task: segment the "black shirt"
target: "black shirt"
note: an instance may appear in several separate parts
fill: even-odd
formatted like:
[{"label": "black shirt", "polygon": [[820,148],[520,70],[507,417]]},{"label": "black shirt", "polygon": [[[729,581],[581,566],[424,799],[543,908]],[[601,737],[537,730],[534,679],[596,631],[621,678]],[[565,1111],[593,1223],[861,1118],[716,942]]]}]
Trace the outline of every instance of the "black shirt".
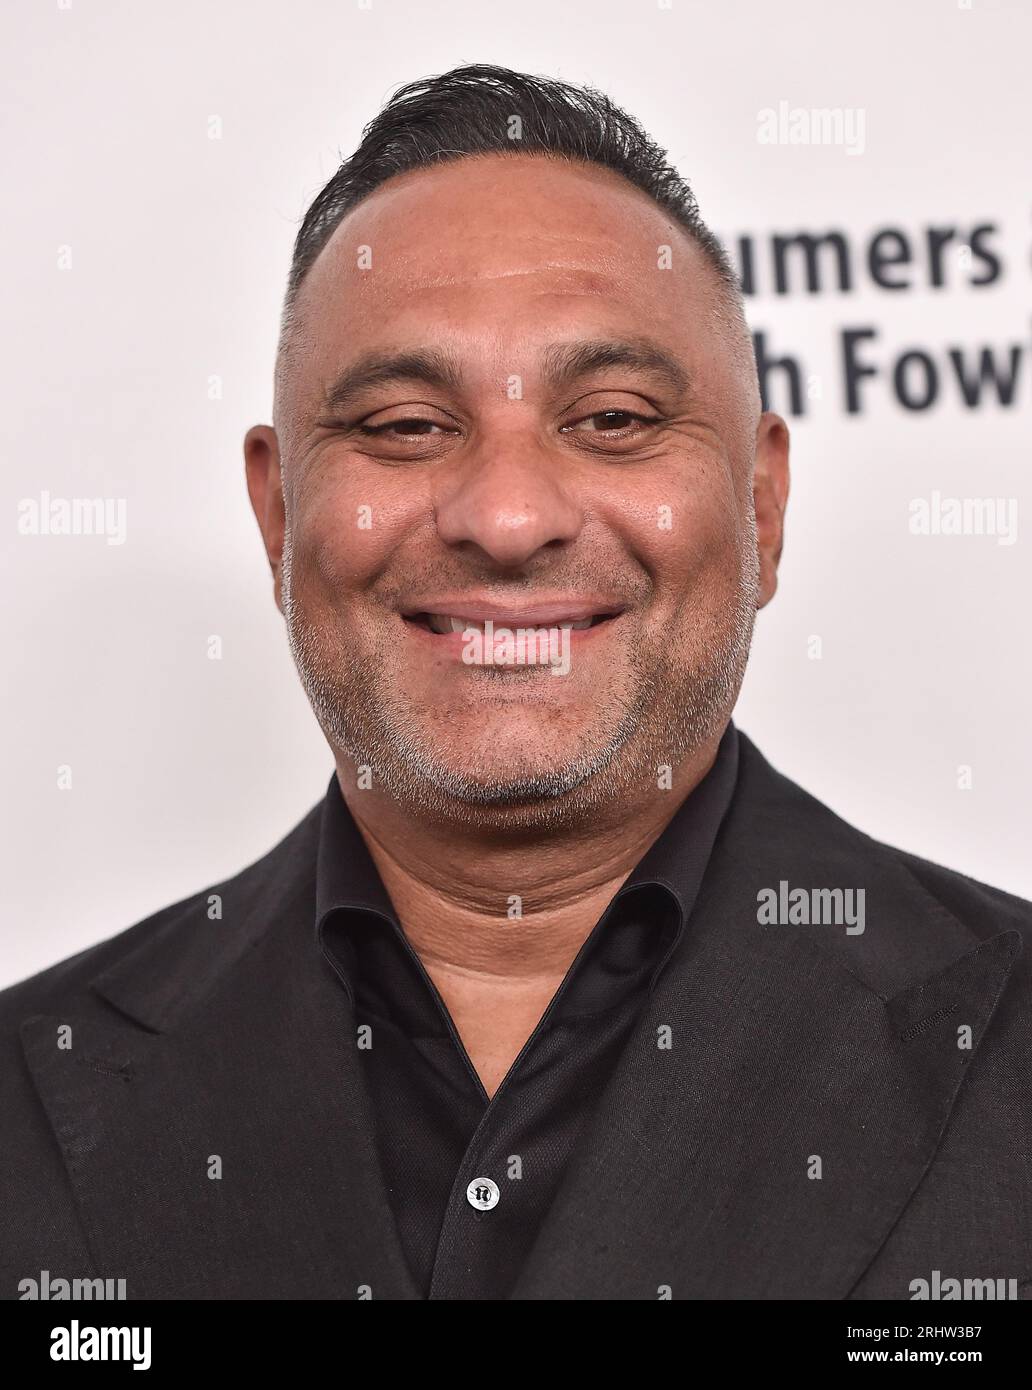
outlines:
[{"label": "black shirt", "polygon": [[639,1012],[682,935],[735,785],[738,762],[737,730],[729,723],[712,767],[626,880],[586,940],[549,1005],[492,1098],[488,1097],[441,998],[407,939],[334,775],[324,802],[317,869],[316,937],[346,992],[341,1007],[351,1004],[385,1184],[412,1276],[425,1297],[433,1299],[503,1299],[509,1295],[558,1187],[578,1134],[594,1108]]}]

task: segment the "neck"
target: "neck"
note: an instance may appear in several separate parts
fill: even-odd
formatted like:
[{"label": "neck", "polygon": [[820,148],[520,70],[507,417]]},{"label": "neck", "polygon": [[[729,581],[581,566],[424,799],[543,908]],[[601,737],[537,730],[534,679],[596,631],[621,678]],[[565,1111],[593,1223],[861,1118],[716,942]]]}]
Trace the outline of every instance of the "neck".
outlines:
[{"label": "neck", "polygon": [[379,793],[349,791],[355,784],[351,767],[337,763],[340,788],[384,883],[408,939],[430,973],[444,970],[490,982],[557,985],[613,896],[712,766],[719,741],[718,734],[674,777],[675,790],[658,794],[654,786],[635,803],[626,801],[595,818],[592,824],[512,837],[497,829],[429,822]]}]

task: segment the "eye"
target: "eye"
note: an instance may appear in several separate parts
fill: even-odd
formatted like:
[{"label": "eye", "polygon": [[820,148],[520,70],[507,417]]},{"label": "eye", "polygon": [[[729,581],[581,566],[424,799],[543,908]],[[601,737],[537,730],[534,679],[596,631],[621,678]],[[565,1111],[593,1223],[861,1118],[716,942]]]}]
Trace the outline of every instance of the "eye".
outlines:
[{"label": "eye", "polygon": [[605,422],[594,432],[618,438],[632,437],[644,430],[628,428],[628,422],[636,422],[640,426],[648,426],[660,423],[660,417],[651,417],[626,409],[612,408],[593,412],[577,421],[560,428],[560,433],[585,432],[581,427],[588,423]]},{"label": "eye", "polygon": [[375,425],[363,425],[359,427],[360,433],[369,436],[383,436],[391,432],[397,432],[397,436],[404,438],[426,436],[434,429],[447,432],[445,427],[433,421],[419,417],[407,417]]}]

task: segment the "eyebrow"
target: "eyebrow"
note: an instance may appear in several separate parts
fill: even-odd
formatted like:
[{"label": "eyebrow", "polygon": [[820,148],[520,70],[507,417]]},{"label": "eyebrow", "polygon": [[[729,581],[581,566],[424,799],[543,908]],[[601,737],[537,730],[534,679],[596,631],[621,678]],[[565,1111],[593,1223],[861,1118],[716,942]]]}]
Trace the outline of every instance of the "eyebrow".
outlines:
[{"label": "eyebrow", "polygon": [[[661,377],[680,397],[688,391],[689,375],[674,355],[650,338],[638,337],[624,340],[595,339],[549,345],[544,352],[543,379],[548,387],[556,391],[595,371],[622,367],[644,374]],[[445,354],[433,349],[416,349],[401,352],[367,354],[339,374],[328,386],[323,397],[323,411],[331,416],[343,413],[365,392],[382,385],[413,381],[457,393],[462,387],[462,373],[457,363]]]}]

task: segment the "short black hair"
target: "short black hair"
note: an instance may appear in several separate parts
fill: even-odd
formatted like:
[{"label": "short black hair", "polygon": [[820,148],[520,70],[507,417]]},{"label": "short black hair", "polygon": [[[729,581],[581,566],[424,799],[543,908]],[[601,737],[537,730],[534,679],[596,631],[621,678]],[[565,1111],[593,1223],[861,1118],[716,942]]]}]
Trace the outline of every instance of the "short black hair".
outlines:
[{"label": "short black hair", "polygon": [[668,161],[667,154],[644,130],[638,121],[597,90],[489,64],[472,64],[401,86],[364,130],[360,146],[341,165],[308,208],[295,241],[284,308],[284,326],[290,321],[296,296],[303,279],[345,215],[386,180],[404,172],[470,156],[500,153],[514,155],[533,153],[597,164],[619,173],[670,213],[698,246],[740,307],[742,291],[723,246],[702,220],[691,188]]}]

